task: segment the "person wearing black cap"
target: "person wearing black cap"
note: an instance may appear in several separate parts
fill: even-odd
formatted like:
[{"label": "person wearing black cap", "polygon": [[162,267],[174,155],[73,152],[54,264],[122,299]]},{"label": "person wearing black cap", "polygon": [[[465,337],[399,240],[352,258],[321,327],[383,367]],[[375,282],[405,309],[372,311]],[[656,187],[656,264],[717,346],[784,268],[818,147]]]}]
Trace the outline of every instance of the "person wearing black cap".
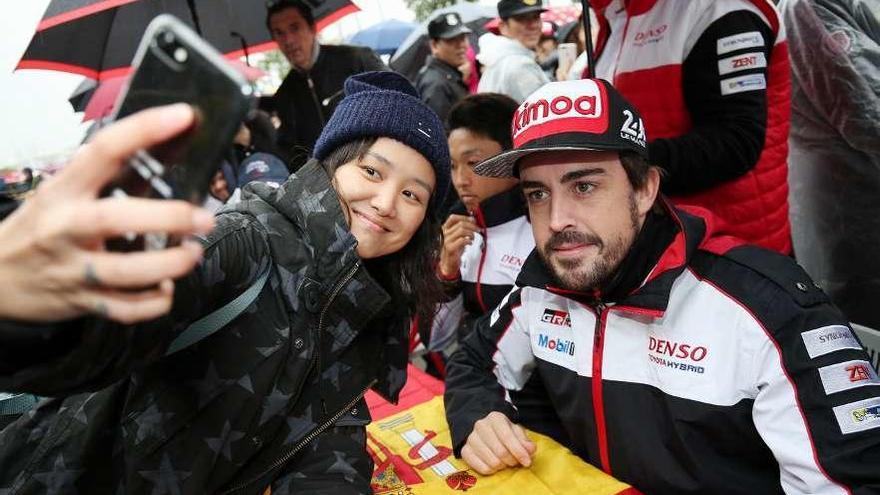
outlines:
[{"label": "person wearing black cap", "polygon": [[519,103],[526,97],[549,80],[536,60],[536,49],[542,33],[541,12],[546,10],[540,0],[502,0],[497,3],[498,14],[501,19],[499,27],[501,35],[486,33],[480,37],[478,61],[485,67],[478,88],[479,93],[495,92],[508,95]]},{"label": "person wearing black cap", "polygon": [[[58,396],[98,390],[53,401],[0,431],[0,492],[13,485],[19,493],[44,493],[49,479],[54,493],[267,493],[369,494],[373,464],[366,450],[366,424],[371,421],[363,395],[371,388],[394,402],[406,380],[408,320],[414,315],[431,316],[441,290],[434,272],[434,258],[439,249],[439,227],[435,212],[449,185],[449,154],[442,123],[403,76],[392,72],[370,72],[348,78],[344,96],[315,144],[314,159],[276,188],[254,181],[243,188],[241,201],[218,215],[213,233],[201,241],[205,256],[194,272],[176,282],[170,315],[134,326],[117,325],[96,318],[76,320],[66,330],[58,353],[35,350],[21,369],[10,371],[8,361],[0,362],[0,390]],[[191,323],[213,326],[215,332],[172,354]],[[243,298],[250,297],[235,313],[226,304]],[[139,302],[141,293],[129,292],[129,305]],[[143,253],[144,264],[155,255]],[[115,275],[98,272],[95,278]]]},{"label": "person wearing black cap", "polygon": [[472,31],[463,23],[458,13],[446,13],[437,16],[428,23],[428,31],[431,54],[417,76],[416,85],[423,101],[437,113],[444,122],[451,107],[457,102],[468,95],[468,87],[464,80],[465,72],[469,72],[467,53],[469,46],[468,34]]},{"label": "person wearing black cap", "polygon": [[[536,246],[523,265],[515,286],[489,318],[482,320],[451,358],[447,368],[445,403],[455,453],[482,475],[519,465],[529,466],[536,451],[522,426],[550,435],[595,466],[646,493],[790,493],[878,493],[880,473],[880,380],[843,315],[792,259],[719,233],[711,213],[701,208],[678,209],[659,194],[660,169],[648,164],[647,137],[641,115],[605,80],[551,82],[527,98],[513,117],[513,148],[481,163],[475,169],[478,174],[495,177],[519,176]],[[531,403],[518,402],[516,392],[529,389]]]}]

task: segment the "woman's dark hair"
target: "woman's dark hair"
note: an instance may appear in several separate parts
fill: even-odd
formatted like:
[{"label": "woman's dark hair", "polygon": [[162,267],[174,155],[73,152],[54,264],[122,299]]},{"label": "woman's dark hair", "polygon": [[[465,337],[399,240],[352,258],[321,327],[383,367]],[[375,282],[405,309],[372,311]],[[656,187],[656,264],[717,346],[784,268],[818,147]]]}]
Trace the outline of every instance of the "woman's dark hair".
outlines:
[{"label": "woman's dark hair", "polygon": [[269,153],[278,156],[282,156],[276,144],[276,138],[277,132],[271,121],[271,118],[267,112],[261,110],[257,110],[252,117],[244,121],[245,126],[249,129],[251,136],[251,148],[256,152]]},{"label": "woman's dark hair", "polygon": [[[437,305],[442,300],[443,288],[435,272],[435,265],[440,248],[440,222],[431,211],[427,211],[424,219],[411,239],[400,251],[378,258],[365,261],[365,265],[372,277],[378,281],[389,293],[396,304],[401,317],[417,316],[420,322],[430,322],[435,314]],[[336,148],[320,164],[332,179],[337,168],[349,162],[362,159],[379,138],[372,137],[353,140]]]},{"label": "woman's dark hair", "polygon": [[271,34],[270,20],[273,15],[289,8],[294,8],[298,10],[306,22],[311,27],[315,27],[315,22],[314,15],[310,7],[305,2],[298,0],[270,0],[267,4],[266,25]]},{"label": "woman's dark hair", "polygon": [[465,97],[451,108],[447,120],[447,128],[450,133],[456,129],[463,128],[476,134],[484,136],[499,143],[504,151],[512,148],[511,123],[518,105],[516,101],[505,95],[494,93],[480,93]]}]

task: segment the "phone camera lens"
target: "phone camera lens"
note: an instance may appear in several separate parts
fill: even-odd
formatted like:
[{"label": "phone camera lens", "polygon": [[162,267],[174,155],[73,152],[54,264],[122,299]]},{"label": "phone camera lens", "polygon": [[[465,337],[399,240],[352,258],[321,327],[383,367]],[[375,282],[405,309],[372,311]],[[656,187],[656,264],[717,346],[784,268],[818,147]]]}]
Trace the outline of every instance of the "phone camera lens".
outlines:
[{"label": "phone camera lens", "polygon": [[178,47],[174,50],[173,55],[174,59],[179,63],[184,63],[188,57],[188,53],[184,47]]}]

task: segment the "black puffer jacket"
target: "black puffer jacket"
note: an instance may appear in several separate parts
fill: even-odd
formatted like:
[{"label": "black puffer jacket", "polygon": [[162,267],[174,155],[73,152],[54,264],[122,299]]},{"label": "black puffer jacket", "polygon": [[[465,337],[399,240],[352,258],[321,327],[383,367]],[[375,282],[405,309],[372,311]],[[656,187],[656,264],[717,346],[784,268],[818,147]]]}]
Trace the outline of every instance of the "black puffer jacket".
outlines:
[{"label": "black puffer jacket", "polygon": [[[191,275],[177,283],[173,315],[134,328],[91,320],[72,323],[59,337],[67,341],[64,352],[2,371],[0,390],[23,390],[47,395],[99,390],[45,403],[0,432],[0,492],[13,494],[52,493],[261,493],[271,484],[273,493],[368,493],[372,464],[365,451],[365,425],[370,419],[362,395],[371,386],[393,400],[406,379],[405,319],[392,313],[389,296],[363,267],[328,176],[316,162],[311,162],[276,191],[264,185],[249,186],[236,210],[221,213],[214,233],[205,241],[205,260]],[[231,300],[251,285],[267,265],[272,274],[254,305],[218,333],[181,352],[161,359],[170,341],[191,322]]]},{"label": "black puffer jacket", "polygon": [[313,147],[325,124],[329,120],[342,96],[343,84],[348,77],[359,73],[388,69],[370,48],[341,45],[320,45],[317,58],[309,71],[292,68],[275,94],[274,103],[281,125],[278,131],[278,144],[285,159],[289,161],[294,171],[310,157]]}]

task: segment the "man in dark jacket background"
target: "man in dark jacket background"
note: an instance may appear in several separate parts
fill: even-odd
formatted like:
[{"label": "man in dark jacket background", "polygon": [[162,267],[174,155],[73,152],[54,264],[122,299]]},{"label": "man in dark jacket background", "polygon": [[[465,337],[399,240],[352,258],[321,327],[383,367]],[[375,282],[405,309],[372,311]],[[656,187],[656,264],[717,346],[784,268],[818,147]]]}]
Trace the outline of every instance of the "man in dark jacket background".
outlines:
[{"label": "man in dark jacket background", "polygon": [[438,16],[429,22],[428,31],[431,54],[418,74],[416,85],[423,101],[439,115],[441,119],[445,120],[452,106],[460,100],[468,95],[468,88],[461,68],[468,69],[467,51],[469,46],[468,35],[472,31],[466,27],[457,13],[446,13]]},{"label": "man in dark jacket background", "polygon": [[280,0],[269,6],[267,13],[267,26],[273,39],[292,66],[274,97],[275,107],[281,123],[278,133],[279,149],[292,172],[298,169],[310,156],[316,140],[342,96],[343,84],[347,77],[364,72],[387,69],[371,48],[342,45],[322,45],[316,41],[317,30],[314,16],[308,5],[299,0]]}]

